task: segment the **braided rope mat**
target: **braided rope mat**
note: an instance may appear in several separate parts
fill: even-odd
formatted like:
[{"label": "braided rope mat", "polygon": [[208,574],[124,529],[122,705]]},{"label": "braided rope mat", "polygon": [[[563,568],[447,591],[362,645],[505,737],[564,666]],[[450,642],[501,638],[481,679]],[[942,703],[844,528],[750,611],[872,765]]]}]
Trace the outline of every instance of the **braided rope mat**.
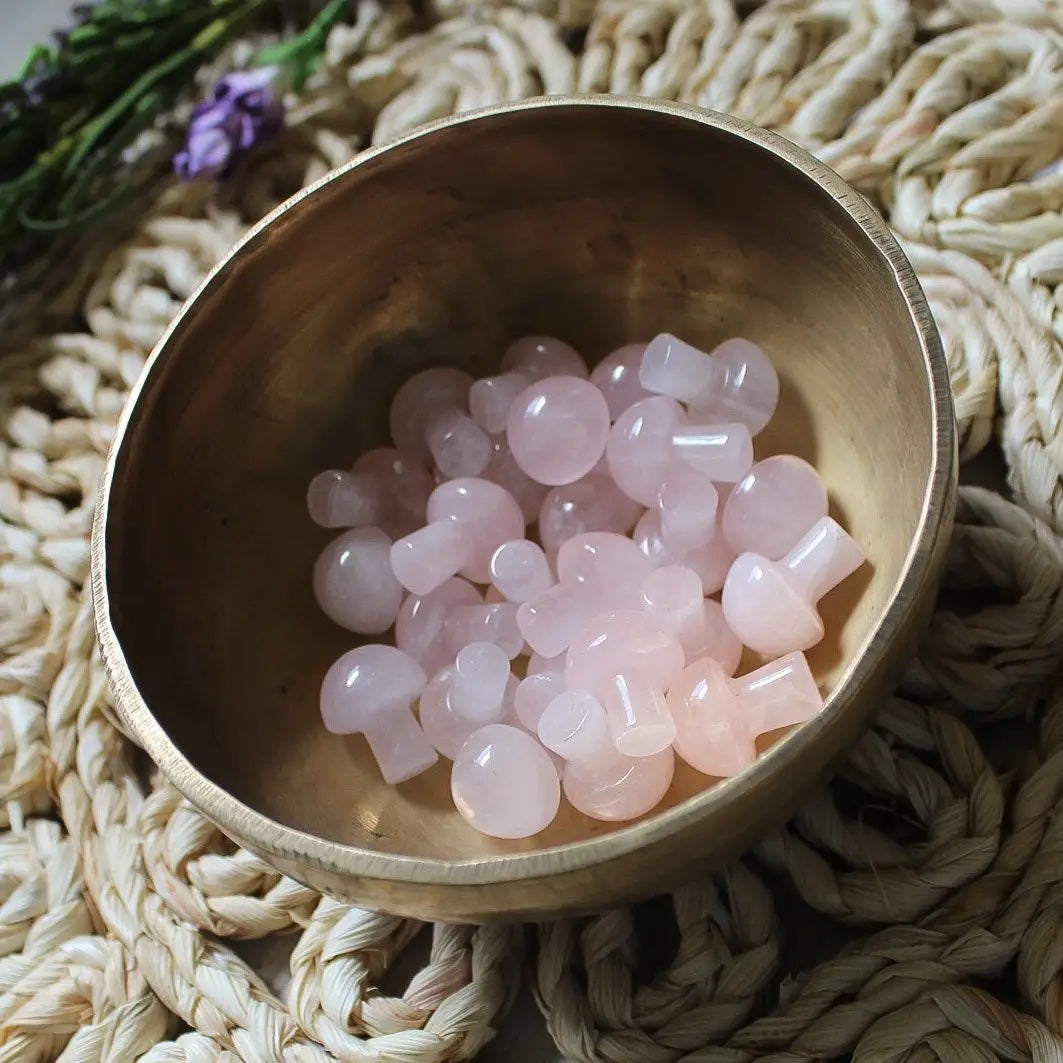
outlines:
[{"label": "braided rope mat", "polygon": [[[354,23],[332,33],[325,66],[292,112],[288,131],[221,189],[169,185],[144,196],[135,233],[98,263],[99,246],[83,250],[97,277],[66,332],[38,336],[6,355],[0,370],[0,757],[0,1063],[123,1061],[436,1061],[471,1059],[498,1030],[525,974],[553,1039],[569,1058],[623,1063],[793,1063],[850,1058],[867,1063],[1063,1062],[1063,693],[1057,674],[1063,635],[1063,164],[1063,6],[1056,0],[952,0],[934,5],[893,0],[778,0],[749,12],[722,0],[534,0],[522,7],[440,1],[427,13],[361,0]],[[837,780],[729,871],[641,908],[530,928],[431,926],[426,954],[408,959],[423,926],[325,900],[232,845],[154,775],[114,725],[85,595],[89,525],[97,479],[123,398],[168,319],[229,244],[268,207],[363,147],[438,115],[540,92],[632,92],[692,100],[776,128],[824,157],[886,214],[918,270],[945,338],[967,462],[983,452],[1002,454],[1015,503],[983,488],[965,487],[942,597],[918,657]]]}]

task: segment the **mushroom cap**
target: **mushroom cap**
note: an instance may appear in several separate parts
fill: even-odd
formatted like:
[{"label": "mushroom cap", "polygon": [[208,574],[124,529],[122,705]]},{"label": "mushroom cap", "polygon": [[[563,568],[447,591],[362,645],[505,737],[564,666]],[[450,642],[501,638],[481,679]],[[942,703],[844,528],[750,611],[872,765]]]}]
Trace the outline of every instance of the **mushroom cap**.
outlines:
[{"label": "mushroom cap", "polygon": [[411,656],[393,647],[379,644],[367,644],[346,652],[330,667],[322,683],[320,705],[323,720],[328,731],[339,734],[360,733],[373,717],[398,709],[408,709],[420,695],[427,683],[426,671]]}]

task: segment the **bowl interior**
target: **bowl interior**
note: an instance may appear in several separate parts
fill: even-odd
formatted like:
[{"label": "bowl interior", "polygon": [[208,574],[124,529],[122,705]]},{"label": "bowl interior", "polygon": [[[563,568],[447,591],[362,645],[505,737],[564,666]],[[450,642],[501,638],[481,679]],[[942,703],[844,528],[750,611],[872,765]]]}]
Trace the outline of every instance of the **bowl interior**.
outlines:
[{"label": "bowl interior", "polygon": [[[448,763],[397,789],[383,784],[362,739],[329,736],[318,722],[318,687],[328,665],[355,640],[319,614],[309,588],[312,563],[330,534],[311,526],[304,509],[305,484],[321,468],[347,466],[362,449],[385,442],[388,401],[399,383],[417,368],[449,362],[482,374],[493,369],[507,342],[526,332],[558,334],[596,361],[615,347],[668,329],[705,348],[736,334],[761,343],[779,367],[783,389],[778,416],[757,443],[758,456],[790,450],[815,463],[829,486],[834,511],[865,549],[872,563],[822,602],[830,636],[810,657],[824,688],[834,691],[863,651],[897,593],[927,504],[935,453],[933,390],[920,337],[888,261],[837,200],[771,150],[687,115],[587,104],[512,111],[448,125],[364,160],[277,215],[215,276],[170,335],[145,382],[116,459],[109,509],[106,576],[112,623],[133,679],[158,723],[193,767],[255,810],[321,838],[388,853],[457,860],[572,843],[617,829],[567,811],[542,835],[520,843],[485,839],[463,824],[449,802]],[[665,806],[689,800],[707,785],[702,776],[680,769]],[[837,697],[827,713],[848,711]]]}]

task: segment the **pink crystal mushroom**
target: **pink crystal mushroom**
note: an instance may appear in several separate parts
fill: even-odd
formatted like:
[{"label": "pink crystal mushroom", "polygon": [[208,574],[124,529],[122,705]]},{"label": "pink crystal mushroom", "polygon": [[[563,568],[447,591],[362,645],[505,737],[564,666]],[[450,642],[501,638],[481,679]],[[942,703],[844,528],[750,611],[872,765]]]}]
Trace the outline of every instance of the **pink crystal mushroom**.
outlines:
[{"label": "pink crystal mushroom", "polygon": [[340,470],[329,469],[318,473],[310,482],[307,493],[307,509],[312,521],[323,528],[346,528],[378,524],[383,510],[381,494],[378,485],[369,478]]},{"label": "pink crystal mushroom", "polygon": [[501,648],[512,661],[525,650],[525,641],[517,622],[517,606],[509,602],[485,602],[480,605],[458,605],[451,610],[445,621],[444,634],[449,651],[455,655],[465,647],[475,642],[489,642]]},{"label": "pink crystal mushroom", "polygon": [[621,414],[611,428],[606,447],[608,469],[619,489],[635,501],[645,506],[654,506],[661,483],[676,460],[673,447],[673,435],[684,420],[683,410],[673,398],[655,395],[635,403]]},{"label": "pink crystal mushroom", "polygon": [[728,625],[745,645],[762,654],[774,655],[811,648],[825,635],[823,622],[816,608],[818,600],[859,568],[865,561],[865,555],[844,529],[829,517],[823,517],[778,563],[755,553],[744,553],[735,561],[724,585],[721,602]]},{"label": "pink crystal mushroom", "polygon": [[428,525],[395,542],[391,552],[391,565],[400,583],[415,594],[426,594],[460,571],[463,576],[475,582],[488,583],[490,558],[496,548],[507,540],[524,537],[524,518],[511,494],[490,481],[474,478],[459,478],[440,484],[429,497],[427,508]]},{"label": "pink crystal mushroom", "polygon": [[471,386],[469,392],[469,408],[472,419],[490,435],[497,435],[505,430],[510,408],[517,396],[533,382],[532,375],[517,371],[477,379]]},{"label": "pink crystal mushroom", "polygon": [[555,337],[532,335],[520,338],[511,344],[502,356],[500,365],[503,372],[517,372],[525,374],[534,382],[549,376],[571,376],[585,379],[589,375],[586,362],[573,347]]},{"label": "pink crystal mushroom", "polygon": [[640,370],[640,382],[647,391],[672,397],[689,405],[696,421],[709,416],[716,422],[735,422],[744,424],[752,435],[759,433],[770,420],[778,403],[779,383],[775,369],[763,351],[750,341],[738,338],[725,341],[708,354],[670,334],[660,334],[647,344]]},{"label": "pink crystal mushroom", "polygon": [[473,377],[449,366],[427,369],[413,375],[400,387],[393,400],[390,412],[391,435],[399,449],[423,461],[430,455],[442,473],[449,477],[474,477],[485,469],[492,455],[491,443],[485,431],[467,415],[467,400]]},{"label": "pink crystal mushroom", "polygon": [[643,342],[624,346],[613,351],[594,367],[590,376],[591,382],[596,385],[605,397],[613,422],[632,405],[649,395],[639,382],[639,370],[646,346]]},{"label": "pink crystal mushroom", "polygon": [[714,777],[730,777],[750,766],[756,758],[755,740],[758,735],[811,719],[824,705],[803,653],[793,653],[766,664],[742,677],[730,679],[717,661],[710,657],[697,661],[682,672],[669,691],[668,704],[677,729],[675,749],[679,756],[698,771]]},{"label": "pink crystal mushroom", "polygon": [[492,584],[507,601],[521,603],[543,592],[554,584],[553,574],[544,552],[538,544],[526,539],[517,539],[501,544],[493,554],[490,563],[490,573]]},{"label": "pink crystal mushroom", "polygon": [[547,554],[555,554],[563,542],[580,533],[595,531],[622,533],[629,532],[643,512],[639,505],[618,489],[609,475],[592,472],[574,482],[553,488],[545,497],[538,518],[539,539]]},{"label": "pink crystal mushroom", "polygon": [[393,448],[373,448],[359,456],[352,466],[352,475],[370,481],[379,493],[381,508],[380,516],[370,523],[377,524],[393,539],[406,535],[422,525],[425,519],[427,500],[434,486],[433,479],[425,468]]},{"label": "pink crystal mushroom", "polygon": [[368,644],[345,653],[328,670],[322,684],[320,700],[321,715],[327,730],[338,735],[360,733],[366,738],[386,783],[395,784],[408,780],[431,767],[439,757],[414,718],[411,708],[428,681],[424,671],[410,656],[391,646]]},{"label": "pink crystal mushroom", "polygon": [[563,793],[577,810],[592,818],[610,821],[630,821],[658,805],[671,783],[674,769],[674,756],[670,746],[653,755],[634,758],[618,753],[613,744],[606,712],[600,702],[588,692],[575,690],[560,694],[545,708],[538,723],[538,734],[541,742],[565,761],[562,779]]},{"label": "pink crystal mushroom", "polygon": [[818,473],[809,463],[793,455],[776,455],[756,463],[747,476],[734,486],[723,508],[722,529],[724,536],[736,552],[752,551],[774,560],[781,558],[814,524],[828,513],[827,491]]},{"label": "pink crystal mushroom", "polygon": [[596,616],[579,631],[569,647],[566,668],[566,683],[569,690],[583,689],[600,699],[606,708],[616,749],[626,756],[650,756],[670,746],[676,735],[675,726],[667,709],[664,693],[683,668],[684,656],[679,641],[663,630],[645,613],[621,608]]},{"label": "pink crystal mushroom", "polygon": [[326,546],[315,563],[313,574],[313,591],[320,608],[332,621],[353,632],[365,635],[378,635],[387,630],[395,621],[402,602],[402,588],[392,572],[390,562],[391,541],[380,528],[365,527],[346,530]]},{"label": "pink crystal mushroom", "polygon": [[753,463],[753,444],[749,430],[744,424],[686,424],[677,427],[672,438],[674,452],[676,457],[714,482],[735,483],[748,474]]},{"label": "pink crystal mushroom", "polygon": [[596,465],[604,451],[610,427],[608,408],[600,391],[586,380],[570,376],[552,376],[534,383],[519,394],[511,407],[507,423],[507,442],[519,467],[537,482],[553,486],[570,483],[587,474]]},{"label": "pink crystal mushroom", "polygon": [[517,502],[527,524],[533,523],[537,519],[543,501],[550,489],[529,477],[516,463],[504,434],[492,438],[493,454],[491,461],[483,474],[483,478],[495,483],[509,491]]},{"label": "pink crystal mushroom", "polygon": [[633,531],[634,541],[648,558],[654,568],[678,564],[692,568],[700,578],[706,595],[714,593],[722,587],[736,554],[719,530],[719,514],[717,518],[717,531],[709,541],[692,550],[675,554],[663,540],[661,514],[653,510],[647,510]]},{"label": "pink crystal mushroom", "polygon": [[661,485],[656,500],[656,507],[659,514],[661,538],[669,551],[681,555],[711,542],[717,534],[719,503],[719,492],[711,479],[693,469],[680,466],[672,467]]},{"label": "pink crystal mushroom", "polygon": [[504,724],[490,724],[474,732],[465,743],[454,760],[451,777],[451,793],[458,812],[472,827],[486,835],[506,839],[524,838],[539,833],[553,821],[559,808],[561,795],[558,775],[550,756],[534,737],[519,728]]},{"label": "pink crystal mushroom", "polygon": [[559,672],[544,672],[530,671],[518,684],[515,695],[514,707],[516,716],[522,726],[534,733],[544,710],[554,699],[566,689],[563,669]]},{"label": "pink crystal mushroom", "polygon": [[408,595],[400,608],[395,625],[395,642],[397,647],[418,661],[429,675],[433,675],[455,659],[445,635],[445,622],[452,609],[458,606],[482,605],[481,593],[467,581],[456,577],[448,580],[424,596]]}]

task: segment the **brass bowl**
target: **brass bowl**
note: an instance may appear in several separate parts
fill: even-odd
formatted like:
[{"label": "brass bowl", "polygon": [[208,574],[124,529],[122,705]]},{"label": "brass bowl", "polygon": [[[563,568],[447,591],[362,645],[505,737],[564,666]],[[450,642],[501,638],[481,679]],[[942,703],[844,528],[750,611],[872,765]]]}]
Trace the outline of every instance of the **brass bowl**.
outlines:
[{"label": "brass bowl", "polygon": [[[928,611],[954,508],[955,433],[946,368],[926,303],[909,265],[877,215],[835,175],[793,145],[733,118],[647,100],[548,98],[442,121],[364,155],[289,201],[255,227],[194,295],[159,344],[118,428],[93,533],[93,594],[104,657],[124,722],[176,786],[227,834],[297,880],[361,905],[414,916],[459,921],[560,915],[642,896],[725,861],[782,820],[864,729]],[[784,383],[779,413],[757,449],[797,451],[821,469],[840,517],[867,551],[872,564],[824,601],[830,637],[812,656],[814,668],[831,695],[822,715],[771,748],[745,775],[706,789],[706,779],[683,769],[661,809],[632,825],[608,826],[566,810],[542,836],[502,843],[473,833],[451,807],[446,763],[398,789],[384,785],[361,738],[334,738],[318,722],[318,689],[325,669],[352,641],[323,618],[311,597],[311,564],[329,534],[312,528],[303,508],[306,483],[317,470],[349,463],[359,450],[385,441],[389,397],[417,368],[449,361],[483,374],[513,337],[530,331],[559,334],[592,357],[665,329],[706,347],[735,333],[760,341],[776,360]]]}]

